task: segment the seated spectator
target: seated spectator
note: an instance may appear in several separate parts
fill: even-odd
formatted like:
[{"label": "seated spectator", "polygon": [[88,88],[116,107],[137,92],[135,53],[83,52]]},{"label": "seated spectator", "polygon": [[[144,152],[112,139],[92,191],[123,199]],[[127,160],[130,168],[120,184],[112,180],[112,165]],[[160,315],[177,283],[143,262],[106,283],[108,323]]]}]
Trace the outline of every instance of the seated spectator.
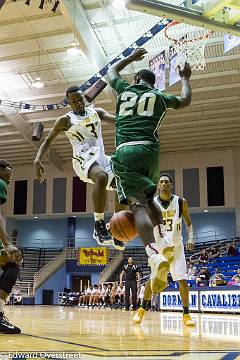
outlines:
[{"label": "seated spectator", "polygon": [[196,274],[197,270],[195,266],[192,264],[194,263],[188,262],[187,271],[188,280],[195,280],[196,278]]},{"label": "seated spectator", "polygon": [[203,267],[200,270],[200,271],[196,278],[196,282],[197,286],[208,286],[209,281],[210,277],[210,274],[207,268]]},{"label": "seated spectator", "polygon": [[199,264],[204,264],[208,263],[209,259],[209,258],[207,254],[205,249],[204,248],[201,252],[198,261],[199,259]]},{"label": "seated spectator", "polygon": [[227,251],[227,255],[230,256],[237,256],[238,252],[237,253],[237,249],[235,245],[234,241],[228,246]]},{"label": "seated spectator", "polygon": [[240,277],[238,276],[236,276],[235,279],[235,286],[240,286]]},{"label": "seated spectator", "polygon": [[220,257],[220,250],[218,246],[212,246],[211,250],[210,251],[210,258],[214,259],[215,258]]},{"label": "seated spectator", "polygon": [[238,269],[236,275],[234,275],[230,281],[228,283],[229,286],[234,286],[236,282],[236,280],[235,282],[236,278],[240,278],[240,269]]},{"label": "seated spectator", "polygon": [[215,268],[217,269],[215,269],[215,274],[211,277],[209,282],[209,286],[213,287],[220,286],[226,286],[227,284],[227,282],[225,276],[221,273],[220,269]]}]

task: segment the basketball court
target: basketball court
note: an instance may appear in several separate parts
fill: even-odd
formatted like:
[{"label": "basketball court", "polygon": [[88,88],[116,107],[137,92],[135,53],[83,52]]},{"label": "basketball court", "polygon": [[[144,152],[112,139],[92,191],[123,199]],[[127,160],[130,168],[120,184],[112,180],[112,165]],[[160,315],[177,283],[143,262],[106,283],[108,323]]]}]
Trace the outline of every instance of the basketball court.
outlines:
[{"label": "basketball court", "polygon": [[[3,78],[0,89],[1,103],[1,138],[0,147],[1,157],[6,158],[15,166],[32,166],[38,145],[32,142],[31,135],[33,125],[41,121],[45,126],[43,134],[47,134],[57,117],[67,112],[62,106],[47,108],[48,104],[60,104],[70,83],[76,85],[85,83],[113,59],[119,56],[131,45],[136,46],[136,39],[149,37],[148,41],[143,45],[148,51],[148,55],[142,63],[127,68],[123,76],[130,81],[134,72],[149,65],[149,61],[163,51],[168,51],[172,41],[166,38],[162,30],[154,35],[148,31],[161,21],[164,26],[171,21],[162,18],[172,19],[185,23],[173,27],[172,37],[180,39],[190,32],[190,26],[199,26],[204,35],[214,30],[211,36],[201,35],[194,29],[190,42],[202,47],[203,68],[199,71],[194,70],[192,78],[193,98],[192,105],[176,117],[170,112],[160,130],[162,154],[168,154],[213,149],[227,149],[231,146],[240,146],[240,105],[239,39],[234,38],[232,47],[224,53],[224,34],[229,33],[229,42],[232,36],[240,37],[240,0],[179,1],[137,0],[126,0],[126,8],[112,8],[110,0],[79,0],[74,10],[69,0],[62,0],[59,7],[54,14],[48,5],[41,10],[32,3],[26,5],[25,0],[7,1],[0,13],[2,31],[1,38],[2,49],[0,74]],[[240,319],[238,315],[192,314],[196,324],[195,328],[183,327],[180,313],[149,312],[141,325],[134,325],[131,320],[132,312],[39,306],[16,306],[7,308],[6,316],[23,330],[21,335],[0,335],[0,360],[32,358],[67,359],[71,358],[90,359],[190,359],[227,360],[240,359]],[[50,157],[50,164],[57,171],[71,162],[72,151],[66,139],[61,136],[54,145]],[[97,98],[95,105],[114,112],[114,97],[108,86]],[[110,126],[103,124],[104,145],[108,154],[114,151],[114,131]],[[65,53],[74,35],[83,49],[77,58],[66,58]],[[44,88],[31,87],[38,76],[46,83]],[[172,87],[166,86],[166,91],[179,95],[179,86],[176,82]],[[166,57],[166,69],[169,70],[169,53]]]},{"label": "basketball court", "polygon": [[69,359],[72,352],[76,358],[89,360],[94,359],[183,359],[202,359],[221,360],[240,359],[240,350],[239,346],[240,336],[240,316],[209,314],[193,314],[193,319],[196,323],[196,327],[192,328],[182,327],[182,314],[175,312],[149,312],[141,325],[134,325],[131,320],[132,312],[127,312],[120,310],[94,310],[60,307],[28,306],[8,308],[8,313],[18,326],[22,327],[22,335],[8,336],[0,334],[1,352],[1,360],[12,358],[7,356],[18,353],[16,359],[20,359],[21,352],[38,359],[48,358],[57,359]]}]

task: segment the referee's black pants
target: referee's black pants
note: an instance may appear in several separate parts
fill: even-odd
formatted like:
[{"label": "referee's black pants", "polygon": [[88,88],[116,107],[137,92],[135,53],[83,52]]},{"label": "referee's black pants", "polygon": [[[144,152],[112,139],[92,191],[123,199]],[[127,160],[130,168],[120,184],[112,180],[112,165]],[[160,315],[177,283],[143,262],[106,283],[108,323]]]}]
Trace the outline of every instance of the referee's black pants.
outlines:
[{"label": "referee's black pants", "polygon": [[137,284],[136,280],[132,280],[132,281],[127,280],[125,283],[125,309],[128,310],[129,310],[130,304],[130,290],[131,288],[132,298],[132,305],[134,310],[137,309]]}]

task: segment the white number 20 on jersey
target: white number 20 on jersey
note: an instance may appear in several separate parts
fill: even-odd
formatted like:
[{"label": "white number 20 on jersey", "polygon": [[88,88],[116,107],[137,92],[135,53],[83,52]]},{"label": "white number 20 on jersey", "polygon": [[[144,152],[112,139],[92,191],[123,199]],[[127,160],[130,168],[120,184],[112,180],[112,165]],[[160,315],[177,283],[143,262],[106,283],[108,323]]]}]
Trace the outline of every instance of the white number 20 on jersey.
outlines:
[{"label": "white number 20 on jersey", "polygon": [[[138,101],[137,112],[138,115],[143,116],[152,116],[154,111],[154,107],[156,99],[156,95],[153,93],[143,93],[140,97]],[[121,96],[120,101],[124,101],[120,106],[119,112],[119,116],[129,116],[133,115],[133,108],[136,104],[138,97],[135,92],[125,91]]]}]

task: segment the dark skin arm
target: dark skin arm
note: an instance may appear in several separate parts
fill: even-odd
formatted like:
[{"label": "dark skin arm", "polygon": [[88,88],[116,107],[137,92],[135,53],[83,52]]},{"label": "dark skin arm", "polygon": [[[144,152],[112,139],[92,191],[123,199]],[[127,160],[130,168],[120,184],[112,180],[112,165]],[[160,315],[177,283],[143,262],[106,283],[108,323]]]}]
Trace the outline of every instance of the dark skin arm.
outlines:
[{"label": "dark skin arm", "polygon": [[1,214],[0,212],[0,238],[4,247],[6,252],[7,252],[9,259],[11,262],[20,263],[22,258],[21,253],[17,248],[9,243],[9,236],[6,229],[5,223]]},{"label": "dark skin arm", "polygon": [[[110,83],[114,81],[116,79],[121,77],[120,75],[120,71],[122,71],[126,66],[135,61],[141,61],[147,53],[147,51],[143,48],[137,48],[127,57],[114,64],[110,67],[108,71],[108,75]],[[179,74],[182,80],[182,89],[181,96],[177,97],[180,103],[180,108],[182,108],[190,105],[191,101],[191,88],[189,80],[191,76],[191,69],[189,64],[185,62],[185,66],[182,70],[178,65]]]},{"label": "dark skin arm", "polygon": [[188,236],[188,240],[186,245],[186,249],[190,251],[192,251],[194,247],[193,237],[191,233],[191,229],[192,223],[189,211],[189,209],[187,201],[184,198],[183,201],[183,205],[182,212],[182,216],[185,222],[187,228]]},{"label": "dark skin arm", "polygon": [[115,126],[115,116],[109,113],[105,110],[101,108],[95,108],[95,110],[98,114],[101,120],[107,123],[108,124],[112,124],[110,125],[114,124]]},{"label": "dark skin arm", "polygon": [[36,175],[39,181],[42,182],[45,180],[44,168],[42,162],[41,162],[44,156],[49,149],[54,140],[56,139],[59,134],[69,129],[71,125],[70,118],[69,116],[63,116],[59,118],[58,118],[55,123],[53,127],[50,131],[47,137],[44,142],[43,142],[39,148],[36,156],[34,162],[34,166]]}]

